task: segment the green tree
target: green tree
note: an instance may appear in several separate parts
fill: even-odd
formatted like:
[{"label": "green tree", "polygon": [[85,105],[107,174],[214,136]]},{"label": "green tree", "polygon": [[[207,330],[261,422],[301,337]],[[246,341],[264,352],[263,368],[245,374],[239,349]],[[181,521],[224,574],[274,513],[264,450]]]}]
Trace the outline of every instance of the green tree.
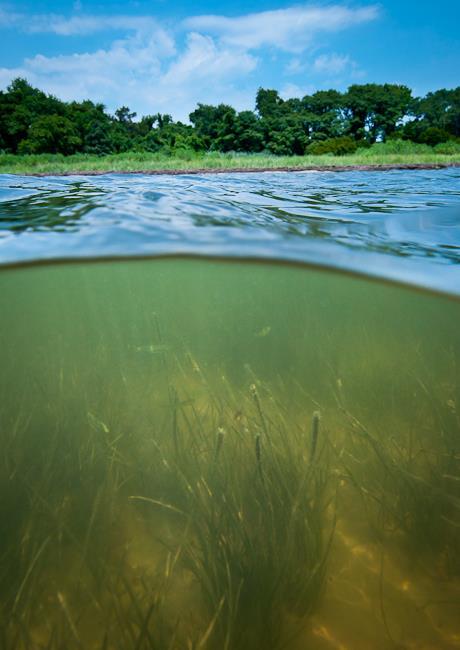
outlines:
[{"label": "green tree", "polygon": [[0,138],[3,142],[3,146],[9,151],[15,153],[18,149],[18,144],[28,136],[29,128],[34,120],[38,117],[53,114],[63,115],[65,111],[65,104],[57,99],[31,86],[25,79],[17,78],[8,86],[7,91],[0,94]]},{"label": "green tree", "polygon": [[259,88],[256,98],[256,109],[260,118],[260,124],[264,137],[265,148],[277,155],[303,154],[308,141],[310,128],[308,116],[304,110],[301,100],[295,98],[287,100],[280,98],[278,91],[274,90]]},{"label": "green tree", "polygon": [[251,111],[247,110],[238,113],[234,121],[233,127],[234,133],[234,147],[236,151],[247,152],[259,152],[263,150],[264,146],[264,140],[262,126],[257,116]]},{"label": "green tree", "polygon": [[197,109],[189,115],[190,121],[194,124],[197,134],[205,144],[206,149],[226,151],[232,150],[235,146],[234,127],[236,116],[236,110],[230,106],[223,104],[216,106],[206,105],[199,103]]},{"label": "green tree", "polygon": [[304,115],[291,114],[276,122],[271,122],[270,127],[266,135],[266,145],[268,150],[273,153],[279,155],[303,155],[308,144],[309,140],[309,124]]},{"label": "green tree", "polygon": [[278,91],[271,89],[267,89],[259,88],[256,97],[256,110],[260,117],[265,119],[278,118],[283,111],[284,100],[279,97]]},{"label": "green tree", "polygon": [[128,106],[122,106],[115,111],[115,117],[118,122],[124,124],[133,124],[133,119],[137,116],[137,112],[131,112]]},{"label": "green tree", "polygon": [[405,86],[393,84],[352,85],[345,94],[333,89],[319,91],[301,98],[282,99],[277,90],[258,88],[254,111],[237,111],[227,104],[212,105],[200,104],[190,115],[192,126],[173,121],[171,115],[158,113],[135,120],[137,115],[126,106],[119,107],[111,117],[102,104],[88,101],[66,103],[33,87],[25,79],[17,78],[4,91],[0,91],[0,149],[10,152],[46,152],[73,153],[79,151],[100,154],[137,150],[161,151],[167,153],[185,150],[204,150],[254,152],[265,150],[278,154],[303,154],[307,151],[343,153],[352,150],[356,141],[360,146],[391,137],[400,137],[435,146],[460,135],[460,88],[438,90],[420,98],[412,98],[410,89]]},{"label": "green tree", "polygon": [[349,130],[349,123],[345,116],[344,95],[338,91],[334,90],[326,90],[324,91],[318,91],[312,95],[306,96],[302,99],[302,103],[306,118],[309,122],[309,128],[310,138],[314,141],[323,140],[340,137]]},{"label": "green tree", "polygon": [[425,97],[416,99],[412,107],[412,112],[417,121],[422,123],[427,127],[435,127],[446,131],[452,135],[458,137],[460,136],[460,87],[451,90],[441,89],[435,92],[428,93]]},{"label": "green tree", "polygon": [[341,112],[344,107],[344,95],[340,92],[331,88],[330,90],[323,90],[315,92],[313,95],[305,96],[302,100],[302,104],[305,109],[306,110],[317,115],[323,115],[332,112]]},{"label": "green tree", "polygon": [[100,103],[95,104],[88,100],[81,102],[72,102],[67,105],[66,116],[75,126],[82,141],[82,151],[86,153],[90,153],[102,155],[110,153],[114,151],[111,135],[113,124],[113,120],[105,111],[104,105]]},{"label": "green tree", "polygon": [[60,153],[66,155],[74,153],[81,148],[82,142],[75,127],[70,120],[59,115],[48,115],[36,118],[29,127],[27,137],[20,144],[18,149],[19,153],[27,153],[31,154],[46,153]]},{"label": "green tree", "polygon": [[381,85],[377,84],[368,84],[364,85],[351,85],[344,99],[345,114],[349,120],[349,133],[357,140],[366,139],[374,143],[378,138],[384,141],[387,137],[393,134],[401,120],[407,115],[411,104],[411,90],[407,87],[402,85],[388,84]]},{"label": "green tree", "polygon": [[174,122],[170,115],[164,115],[158,114],[153,118],[152,127],[137,143],[137,148],[144,150],[155,152],[159,151],[169,154],[180,151],[197,151],[205,149],[205,145],[192,126],[184,124],[180,122]]}]

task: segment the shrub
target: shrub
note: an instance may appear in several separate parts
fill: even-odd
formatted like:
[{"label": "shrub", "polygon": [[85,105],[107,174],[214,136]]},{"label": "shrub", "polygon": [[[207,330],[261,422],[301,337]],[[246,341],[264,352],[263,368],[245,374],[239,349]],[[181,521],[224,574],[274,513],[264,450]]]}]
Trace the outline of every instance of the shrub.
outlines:
[{"label": "shrub", "polygon": [[426,154],[433,153],[433,148],[425,144],[414,143],[408,140],[396,139],[390,139],[385,142],[374,143],[368,151],[369,155],[397,155]]},{"label": "shrub", "polygon": [[339,137],[311,143],[306,149],[306,154],[317,155],[322,155],[326,154],[341,155],[352,154],[357,150],[358,146],[355,140],[348,136]]},{"label": "shrub", "polygon": [[443,129],[436,127],[430,127],[423,131],[419,138],[418,142],[434,146],[443,143],[449,140],[450,136],[448,132]]},{"label": "shrub", "polygon": [[460,154],[460,139],[455,139],[457,140],[452,139],[452,140],[438,144],[434,147],[434,151],[438,154],[451,155]]}]

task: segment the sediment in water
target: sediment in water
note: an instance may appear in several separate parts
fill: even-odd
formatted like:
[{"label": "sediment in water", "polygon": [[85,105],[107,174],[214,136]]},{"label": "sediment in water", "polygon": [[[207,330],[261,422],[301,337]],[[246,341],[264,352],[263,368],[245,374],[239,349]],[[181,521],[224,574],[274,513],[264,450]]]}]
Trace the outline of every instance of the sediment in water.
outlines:
[{"label": "sediment in water", "polygon": [[390,648],[397,644],[425,648],[454,648],[459,630],[459,414],[459,303],[393,286],[301,268],[175,259],[169,260],[31,267],[0,272],[0,482],[0,547],[1,641],[4,648],[223,648]]}]

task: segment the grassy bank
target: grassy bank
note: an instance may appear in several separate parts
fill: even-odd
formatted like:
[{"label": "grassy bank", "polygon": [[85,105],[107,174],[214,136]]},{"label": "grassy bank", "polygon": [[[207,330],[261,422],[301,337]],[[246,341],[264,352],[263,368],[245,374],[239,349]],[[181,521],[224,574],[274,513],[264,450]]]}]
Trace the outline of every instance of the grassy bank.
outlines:
[{"label": "grassy bank", "polygon": [[376,144],[367,149],[361,149],[352,155],[340,156],[329,155],[313,156],[277,156],[269,154],[218,153],[220,152],[200,153],[188,151],[178,151],[173,154],[142,152],[132,152],[103,156],[84,154],[65,156],[58,154],[24,155],[0,154],[0,173],[21,174],[55,174],[113,172],[168,171],[192,170],[273,169],[286,168],[290,169],[334,167],[341,168],[352,166],[411,165],[441,165],[460,164],[460,145],[456,143],[448,143],[434,147],[399,141],[382,144]]}]

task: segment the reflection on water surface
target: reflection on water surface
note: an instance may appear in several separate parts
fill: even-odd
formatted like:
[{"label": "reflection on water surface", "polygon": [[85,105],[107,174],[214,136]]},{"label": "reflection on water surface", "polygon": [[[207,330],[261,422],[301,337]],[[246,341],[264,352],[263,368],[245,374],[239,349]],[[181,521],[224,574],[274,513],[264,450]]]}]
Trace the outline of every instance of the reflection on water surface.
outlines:
[{"label": "reflection on water surface", "polygon": [[34,178],[3,175],[0,179],[0,264],[59,258],[186,254],[288,260],[338,268],[419,285],[450,293],[458,293],[460,286],[459,255],[460,237],[460,169],[413,171],[223,174],[215,176],[179,176],[111,175],[96,177]]}]

